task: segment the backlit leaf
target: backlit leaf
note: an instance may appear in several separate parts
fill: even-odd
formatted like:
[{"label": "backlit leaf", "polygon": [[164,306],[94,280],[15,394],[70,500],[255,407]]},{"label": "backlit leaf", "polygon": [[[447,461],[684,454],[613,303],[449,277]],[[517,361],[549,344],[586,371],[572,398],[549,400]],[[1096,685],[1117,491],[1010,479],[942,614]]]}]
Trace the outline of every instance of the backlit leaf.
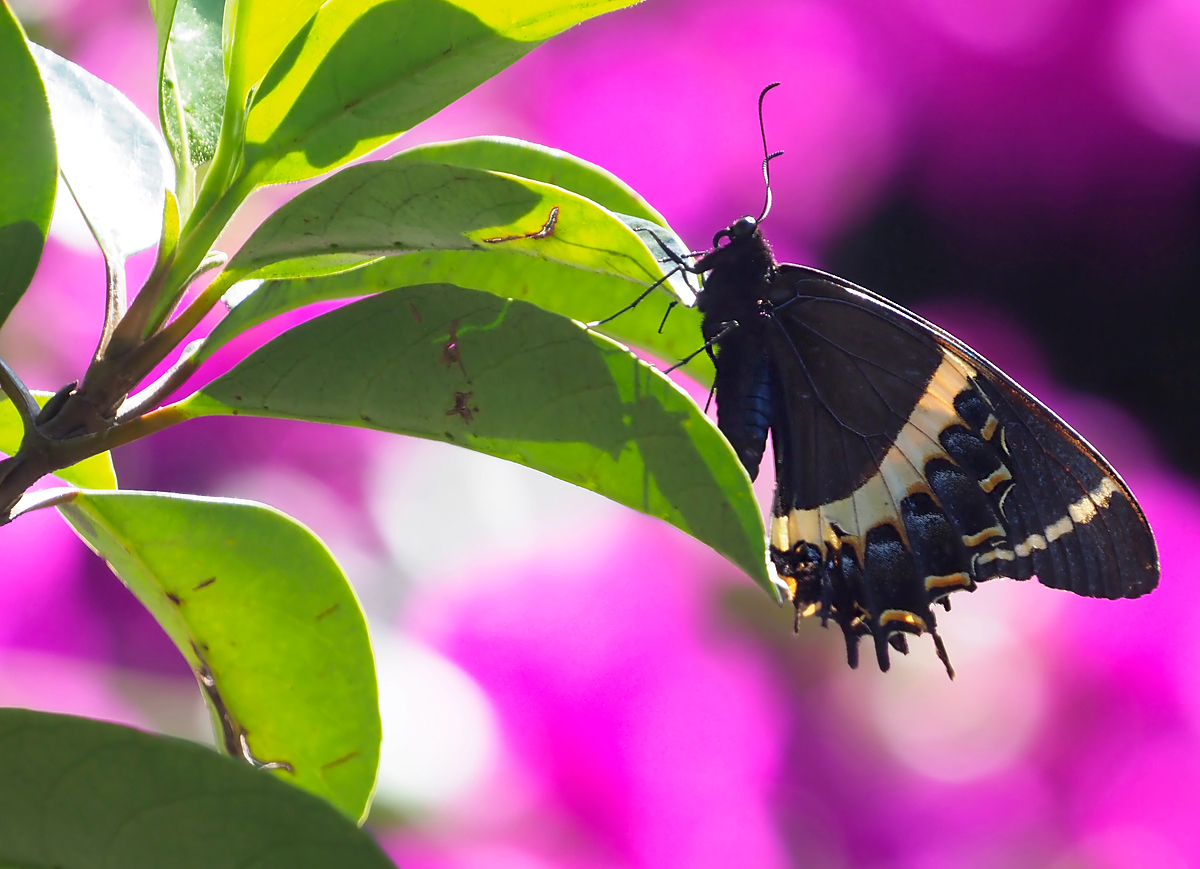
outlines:
[{"label": "backlit leaf", "polygon": [[621,219],[592,201],[551,185],[498,173],[438,163],[403,161],[379,161],[352,166],[295,197],[268,218],[234,256],[224,271],[226,281],[249,276],[260,268],[287,260],[334,254],[384,255],[417,250],[468,250],[525,254],[648,284],[663,274],[661,265],[639,237]]},{"label": "backlit leaf", "polygon": [[324,798],[355,820],[365,817],[377,770],[381,730],[373,659],[364,617],[352,590],[326,547],[306,528],[277,510],[252,502],[148,492],[85,492],[59,507],[76,532],[107,562],[170,636],[196,674],[212,715],[217,741],[230,755],[276,770],[273,774]]},{"label": "backlit leaf", "polygon": [[[225,102],[226,84],[224,72],[222,26],[226,0],[177,0],[166,24],[160,20],[160,118],[181,173],[189,173],[212,158],[219,138]],[[191,209],[189,200],[184,202],[185,209]],[[180,193],[186,192],[181,178]]]},{"label": "backlit leaf", "polygon": [[635,0],[342,0],[269,3],[265,0],[240,0],[230,68],[231,90],[242,96],[261,80],[248,116],[246,139],[246,171],[258,184],[297,180],[323,173],[370,150],[424,120],[532,50],[543,41],[581,21],[632,4]]},{"label": "backlit leaf", "polygon": [[174,170],[165,142],[148,119],[120,91],[71,62],[42,47],[30,45],[46,85],[58,146],[59,169],[107,259],[123,261],[133,254],[149,248],[159,241],[164,207],[164,190],[174,186]]},{"label": "backlit leaf", "polygon": [[4,323],[32,280],[39,261],[53,211],[58,170],[54,134],[46,91],[22,29],[6,3],[0,3],[0,168],[0,266],[0,327]]},{"label": "backlit leaf", "polygon": [[320,316],[282,334],[177,407],[185,415],[251,414],[355,425],[446,441],[532,467],[674,524],[730,558],[774,594],[766,575],[762,518],[745,471],[712,422],[669,379],[610,340],[530,304],[439,283],[381,293]]}]

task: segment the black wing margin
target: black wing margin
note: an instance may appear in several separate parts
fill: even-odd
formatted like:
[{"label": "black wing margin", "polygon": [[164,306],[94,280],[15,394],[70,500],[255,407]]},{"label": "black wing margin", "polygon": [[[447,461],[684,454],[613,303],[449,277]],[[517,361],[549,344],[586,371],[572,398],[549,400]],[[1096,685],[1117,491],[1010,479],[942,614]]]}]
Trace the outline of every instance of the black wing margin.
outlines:
[{"label": "black wing margin", "polygon": [[[998,445],[1014,479],[998,509],[1008,531],[1008,550],[1014,557],[996,574],[1021,578],[1036,575],[1043,584],[1086,596],[1112,599],[1140,597],[1157,587],[1160,572],[1156,545],[1149,525],[1133,494],[1110,464],[1064,421],[984,358],[938,330],[947,352],[961,354],[976,372],[971,384],[998,420]],[[983,407],[964,398],[960,412],[979,414]]]}]

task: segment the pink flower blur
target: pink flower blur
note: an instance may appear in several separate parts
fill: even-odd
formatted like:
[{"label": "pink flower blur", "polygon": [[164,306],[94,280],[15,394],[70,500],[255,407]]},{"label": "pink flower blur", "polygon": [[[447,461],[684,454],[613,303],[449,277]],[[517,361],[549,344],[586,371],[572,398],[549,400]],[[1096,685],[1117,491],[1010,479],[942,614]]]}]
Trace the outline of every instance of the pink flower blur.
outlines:
[{"label": "pink flower blur", "polygon": [[[439,613],[424,615],[426,636],[478,679],[497,707],[515,756],[527,772],[535,803],[502,832],[501,840],[518,829],[552,865],[721,867],[736,863],[765,867],[787,865],[767,796],[779,769],[788,714],[771,689],[765,663],[711,619],[701,578],[722,571],[719,561],[656,523],[635,522],[611,556],[576,568],[568,579],[560,575],[565,565],[523,563],[485,592],[438,603]],[[418,866],[421,862],[404,859],[405,845],[397,845],[402,864]],[[484,620],[462,619],[470,611],[487,613]]]},{"label": "pink flower blur", "polygon": [[1125,25],[1119,32],[1119,60],[1132,109],[1152,128],[1169,137],[1192,143],[1200,142],[1200,7],[1187,0],[1150,0],[1129,5]]}]

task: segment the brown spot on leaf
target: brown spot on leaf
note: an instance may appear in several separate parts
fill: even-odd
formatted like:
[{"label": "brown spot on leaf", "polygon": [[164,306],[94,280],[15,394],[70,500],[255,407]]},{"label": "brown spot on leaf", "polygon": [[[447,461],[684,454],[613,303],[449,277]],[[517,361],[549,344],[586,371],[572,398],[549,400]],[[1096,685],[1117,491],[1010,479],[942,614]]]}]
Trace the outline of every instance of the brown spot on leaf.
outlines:
[{"label": "brown spot on leaf", "polygon": [[464,424],[470,424],[473,420],[474,414],[479,412],[479,407],[469,407],[467,402],[473,394],[472,392],[456,392],[454,395],[454,407],[445,412],[447,416],[452,416],[457,415],[463,420]]},{"label": "brown spot on leaf", "polygon": [[470,379],[464,364],[462,357],[458,334],[459,321],[455,320],[450,323],[448,339],[443,347],[441,363],[448,368],[456,364],[460,367],[464,377],[469,381]]},{"label": "brown spot on leaf", "polygon": [[340,607],[340,603],[336,603],[331,606],[317,615],[316,620],[320,621],[334,612]]},{"label": "brown spot on leaf", "polygon": [[359,751],[355,750],[334,760],[322,765],[321,770],[323,773],[335,767],[345,763],[359,756]]},{"label": "brown spot on leaf", "polygon": [[212,576],[204,580],[193,587],[193,591],[197,591],[211,585],[216,582],[216,577]]}]

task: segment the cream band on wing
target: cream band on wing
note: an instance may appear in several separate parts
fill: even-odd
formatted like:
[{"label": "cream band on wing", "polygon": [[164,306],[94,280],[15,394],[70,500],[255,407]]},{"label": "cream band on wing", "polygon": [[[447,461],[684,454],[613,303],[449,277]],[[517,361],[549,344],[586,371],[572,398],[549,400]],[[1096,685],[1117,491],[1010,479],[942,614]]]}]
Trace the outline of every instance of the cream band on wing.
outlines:
[{"label": "cream band on wing", "polygon": [[1076,524],[1085,524],[1095,517],[1100,509],[1104,508],[1113,494],[1118,491],[1116,484],[1110,478],[1105,478],[1096,488],[1068,506],[1068,514],[1050,524],[1040,533],[1032,533],[1023,541],[1014,545],[1013,550],[1017,557],[1026,558],[1036,550],[1045,550],[1049,544],[1074,530]]},{"label": "cream band on wing", "polygon": [[907,545],[908,541],[899,506],[903,499],[917,492],[931,493],[923,471],[927,462],[935,456],[951,460],[937,437],[939,432],[952,425],[966,425],[954,407],[954,397],[971,386],[969,379],[974,373],[964,362],[946,354],[919,401],[880,464],[878,471],[846,498],[815,508],[790,510],[787,514],[773,517],[771,528],[771,547],[785,553],[800,544],[838,543],[835,526],[856,544],[856,550],[861,553],[867,530],[883,523],[894,525]]}]

